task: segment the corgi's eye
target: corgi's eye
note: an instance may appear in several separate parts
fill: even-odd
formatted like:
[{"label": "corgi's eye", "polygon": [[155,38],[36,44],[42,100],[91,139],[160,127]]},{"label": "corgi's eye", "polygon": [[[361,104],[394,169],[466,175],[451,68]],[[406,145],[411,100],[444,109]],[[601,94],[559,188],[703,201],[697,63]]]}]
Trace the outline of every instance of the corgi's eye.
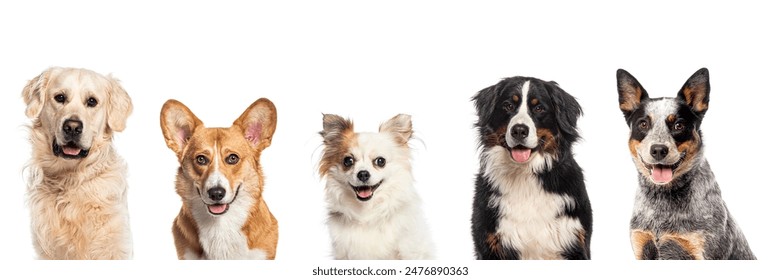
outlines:
[{"label": "corgi's eye", "polygon": [[506,101],[503,106],[505,111],[510,112],[514,111],[515,107],[515,104],[511,102],[507,101]]},{"label": "corgi's eye", "polygon": [[646,120],[642,120],[638,123],[638,126],[641,130],[645,130],[649,129],[649,124]]},{"label": "corgi's eye", "polygon": [[354,160],[353,158],[348,156],[343,159],[343,164],[344,166],[349,168],[349,167],[353,166],[354,162]]},{"label": "corgi's eye", "polygon": [[198,155],[195,159],[196,163],[199,165],[207,165],[209,163],[209,159],[206,156],[202,155]]},{"label": "corgi's eye", "polygon": [[89,107],[93,107],[97,106],[98,102],[95,98],[90,97],[87,101],[86,104]]},{"label": "corgi's eye", "polygon": [[378,167],[384,167],[386,163],[386,161],[383,157],[379,157],[374,160],[374,164]]},{"label": "corgi's eye", "polygon": [[225,158],[225,161],[227,164],[234,165],[238,163],[240,158],[239,157],[238,155],[234,154],[230,154],[229,156]]},{"label": "corgi's eye", "polygon": [[66,100],[66,96],[63,94],[58,94],[54,96],[54,100],[58,103],[64,103]]}]

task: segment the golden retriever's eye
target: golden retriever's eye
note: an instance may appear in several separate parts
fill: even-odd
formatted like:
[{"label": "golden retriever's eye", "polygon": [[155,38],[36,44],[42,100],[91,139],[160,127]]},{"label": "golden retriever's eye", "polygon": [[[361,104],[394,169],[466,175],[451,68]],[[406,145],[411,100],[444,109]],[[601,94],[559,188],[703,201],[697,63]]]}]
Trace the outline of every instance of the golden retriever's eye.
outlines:
[{"label": "golden retriever's eye", "polygon": [[197,164],[200,165],[207,165],[209,162],[209,160],[206,156],[202,155],[198,155],[195,159]]},{"label": "golden retriever's eye", "polygon": [[98,102],[95,98],[90,97],[87,101],[86,104],[89,107],[93,107],[97,106]]},{"label": "golden retriever's eye", "polygon": [[374,161],[374,163],[376,166],[381,168],[385,166],[386,162],[386,160],[382,157],[377,157]]},{"label": "golden retriever's eye", "polygon": [[348,168],[354,165],[354,161],[353,157],[348,156],[343,159],[343,165]]},{"label": "golden retriever's eye", "polygon": [[59,103],[64,103],[66,100],[66,96],[63,94],[58,94],[54,96],[54,100]]},{"label": "golden retriever's eye", "polygon": [[234,154],[230,154],[229,156],[225,158],[225,162],[228,164],[233,165],[237,164],[239,162],[239,158],[238,155]]}]

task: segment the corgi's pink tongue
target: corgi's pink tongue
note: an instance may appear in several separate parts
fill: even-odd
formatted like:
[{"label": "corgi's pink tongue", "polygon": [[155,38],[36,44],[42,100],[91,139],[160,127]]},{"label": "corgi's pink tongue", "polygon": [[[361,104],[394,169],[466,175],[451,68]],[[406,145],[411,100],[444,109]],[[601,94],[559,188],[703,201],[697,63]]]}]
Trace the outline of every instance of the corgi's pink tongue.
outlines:
[{"label": "corgi's pink tongue", "polygon": [[670,168],[658,166],[654,166],[651,174],[654,181],[658,183],[669,183],[672,179],[672,169]]},{"label": "corgi's pink tongue", "polygon": [[372,192],[371,188],[366,188],[365,190],[363,189],[358,191],[357,193],[358,197],[363,198],[368,198],[372,196],[373,194],[373,190]]},{"label": "corgi's pink tongue", "polygon": [[227,204],[216,204],[212,205],[209,205],[208,207],[210,212],[211,212],[215,214],[220,214],[224,213],[227,209]]},{"label": "corgi's pink tongue", "polygon": [[525,148],[523,148],[519,149],[515,148],[511,150],[511,156],[513,160],[519,163],[523,163],[529,160],[531,153],[531,149]]},{"label": "corgi's pink tongue", "polygon": [[64,154],[72,156],[80,155],[79,154],[81,151],[81,149],[72,147],[64,146],[62,146],[62,150]]}]

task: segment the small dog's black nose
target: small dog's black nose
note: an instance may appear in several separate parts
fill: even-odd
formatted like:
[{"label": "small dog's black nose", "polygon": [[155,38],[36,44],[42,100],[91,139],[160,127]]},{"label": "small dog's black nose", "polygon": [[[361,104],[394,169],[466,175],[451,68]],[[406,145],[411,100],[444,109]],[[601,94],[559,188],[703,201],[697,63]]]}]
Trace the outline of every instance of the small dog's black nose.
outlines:
[{"label": "small dog's black nose", "polygon": [[70,136],[72,137],[79,136],[82,132],[83,128],[83,124],[81,121],[72,119],[68,119],[64,121],[62,128],[66,136]]},{"label": "small dog's black nose", "polygon": [[223,187],[219,186],[211,188],[207,191],[209,198],[214,201],[219,201],[223,198],[224,198],[226,191]]},{"label": "small dog's black nose", "polygon": [[515,139],[522,140],[528,137],[529,129],[528,125],[522,124],[516,124],[511,127],[511,132],[510,130],[511,136]]},{"label": "small dog's black nose", "polygon": [[368,181],[370,177],[370,173],[368,171],[364,170],[358,172],[357,177],[360,181],[364,182]]},{"label": "small dog's black nose", "polygon": [[665,158],[668,154],[669,150],[667,146],[665,145],[656,144],[651,146],[651,154],[653,158],[657,160],[661,160]]}]

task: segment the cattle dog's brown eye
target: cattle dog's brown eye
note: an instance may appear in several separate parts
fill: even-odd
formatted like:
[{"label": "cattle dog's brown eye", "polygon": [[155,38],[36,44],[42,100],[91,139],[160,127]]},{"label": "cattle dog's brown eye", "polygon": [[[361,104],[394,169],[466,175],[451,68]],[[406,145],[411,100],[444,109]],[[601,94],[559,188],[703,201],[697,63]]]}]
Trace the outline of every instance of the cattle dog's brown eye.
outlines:
[{"label": "cattle dog's brown eye", "polygon": [[545,112],[545,108],[541,105],[539,104],[537,105],[533,108],[533,111],[536,113],[541,113]]},{"label": "cattle dog's brown eye", "polygon": [[225,158],[225,162],[228,164],[233,165],[237,164],[239,161],[239,156],[235,154],[230,154],[229,156]]},{"label": "cattle dog's brown eye", "polygon": [[386,160],[382,157],[378,157],[374,160],[374,164],[378,167],[384,167],[386,163]]},{"label": "cattle dog's brown eye", "polygon": [[510,112],[514,111],[515,107],[515,104],[511,102],[507,101],[505,101],[503,106],[505,111]]},{"label": "cattle dog's brown eye", "polygon": [[206,156],[202,155],[198,155],[195,159],[197,164],[203,166],[208,164],[209,163],[209,159]]},{"label": "cattle dog's brown eye", "polygon": [[349,156],[348,156],[343,159],[343,165],[348,168],[353,166],[354,162],[354,161],[353,157]]},{"label": "cattle dog's brown eye", "polygon": [[87,100],[86,105],[89,107],[93,107],[97,106],[98,102],[95,98],[91,97]]},{"label": "cattle dog's brown eye", "polygon": [[649,124],[646,120],[642,120],[638,123],[638,126],[641,130],[645,130],[649,129]]},{"label": "cattle dog's brown eye", "polygon": [[674,130],[676,131],[680,131],[684,130],[686,126],[681,122],[676,122],[674,125]]},{"label": "cattle dog's brown eye", "polygon": [[59,103],[64,103],[66,100],[66,96],[63,94],[58,94],[54,96],[54,100]]}]

